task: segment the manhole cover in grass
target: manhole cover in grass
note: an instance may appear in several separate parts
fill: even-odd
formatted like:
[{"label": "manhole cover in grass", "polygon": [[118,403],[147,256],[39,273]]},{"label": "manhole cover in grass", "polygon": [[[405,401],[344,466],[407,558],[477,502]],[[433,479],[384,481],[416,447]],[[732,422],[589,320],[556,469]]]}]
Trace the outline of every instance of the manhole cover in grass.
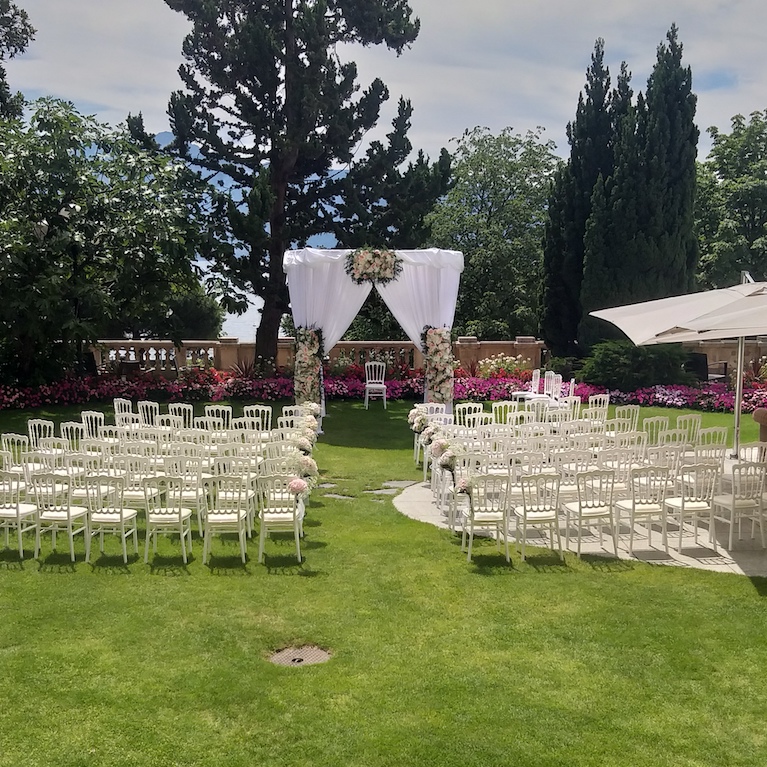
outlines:
[{"label": "manhole cover in grass", "polygon": [[299,647],[287,647],[272,654],[268,659],[276,665],[293,666],[297,667],[322,663],[328,661],[331,656],[328,651],[316,646],[307,645]]}]

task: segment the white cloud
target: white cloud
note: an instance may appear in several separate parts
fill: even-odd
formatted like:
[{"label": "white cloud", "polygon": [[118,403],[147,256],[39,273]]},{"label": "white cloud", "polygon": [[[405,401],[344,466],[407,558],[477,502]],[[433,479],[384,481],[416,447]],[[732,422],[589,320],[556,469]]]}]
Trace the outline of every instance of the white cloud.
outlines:
[{"label": "white cloud", "polygon": [[[414,111],[411,139],[415,147],[425,149],[432,157],[467,128],[482,124],[497,132],[508,125],[522,132],[540,125],[566,155],[565,125],[573,116],[596,37],[605,38],[607,61],[615,75],[623,58],[630,65],[635,90],[644,89],[657,49],[672,21],[677,23],[698,96],[698,122],[702,132],[711,124],[727,129],[731,115],[763,108],[767,61],[763,54],[767,40],[767,5],[761,0],[579,0],[549,0],[543,4],[517,0],[411,0],[411,5],[422,24],[419,40],[400,56],[379,47],[340,51],[358,62],[362,84],[379,75],[392,91],[379,128],[369,137],[383,137],[396,110],[399,94],[412,100]],[[167,130],[166,108],[169,94],[180,85],[177,73],[182,39],[189,27],[183,15],[172,11],[160,0],[20,0],[39,32],[28,53],[8,64],[10,83],[30,96],[48,94],[74,101],[80,108],[114,124],[129,114],[141,111],[150,130]],[[704,133],[700,143],[704,154],[709,145]]]}]

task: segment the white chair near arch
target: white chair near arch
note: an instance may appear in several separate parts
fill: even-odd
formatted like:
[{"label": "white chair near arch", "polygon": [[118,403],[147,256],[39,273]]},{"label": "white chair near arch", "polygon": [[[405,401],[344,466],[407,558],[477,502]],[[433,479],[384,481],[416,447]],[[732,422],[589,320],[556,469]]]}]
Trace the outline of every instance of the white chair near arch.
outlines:
[{"label": "white chair near arch", "polygon": [[614,552],[617,557],[617,526],[614,507],[615,469],[591,469],[576,475],[577,499],[564,503],[563,508],[566,515],[566,548],[569,547],[571,520],[576,524],[577,534],[577,555],[580,559],[583,528],[590,523],[597,522],[599,530],[599,542],[601,547],[603,540],[603,526],[605,522],[609,525],[613,544]]},{"label": "white chair near arch", "polygon": [[5,548],[9,547],[10,532],[14,532],[16,536],[19,554],[19,558],[23,560],[23,533],[28,532],[35,532],[35,558],[37,554],[37,506],[33,503],[20,501],[21,476],[18,472],[0,471],[0,529],[4,530],[5,536]]},{"label": "white chair near arch", "polygon": [[384,410],[387,406],[386,400],[387,394],[387,390],[385,382],[386,366],[386,362],[376,361],[370,361],[365,363],[365,374],[366,378],[364,392],[364,400],[365,408],[368,409],[370,399],[377,398],[383,399]]},{"label": "white chair near arch", "polygon": [[99,535],[99,551],[104,554],[104,534],[119,535],[121,543],[123,560],[127,565],[127,539],[132,538],[135,551],[138,555],[137,510],[124,507],[125,478],[99,474],[89,476],[85,480],[91,536]]},{"label": "white chair near arch", "polygon": [[211,543],[214,533],[235,532],[238,536],[240,552],[242,562],[246,563],[246,545],[248,510],[247,494],[251,490],[248,480],[241,475],[219,474],[208,481],[209,492],[206,496],[206,508],[204,520],[203,553],[203,564],[205,564],[211,549]]},{"label": "white chair near arch", "polygon": [[182,428],[186,429],[193,428],[194,416],[194,405],[187,403],[170,403],[168,406],[168,415],[180,417],[182,418]]},{"label": "white chair near arch", "polygon": [[150,542],[154,542],[154,554],[157,550],[157,535],[162,534],[179,534],[184,565],[192,551],[192,520],[193,510],[183,505],[183,480],[178,477],[147,477],[142,481],[145,491],[146,525],[145,564],[149,561]]},{"label": "white chair near arch", "polygon": [[534,474],[520,476],[520,483],[522,503],[514,507],[514,513],[516,517],[516,545],[520,549],[520,530],[521,532],[521,558],[524,562],[528,528],[537,527],[546,527],[549,532],[551,548],[554,548],[554,537],[556,536],[560,559],[563,559],[559,521],[559,476],[555,474]]},{"label": "white chair near arch", "polygon": [[256,419],[259,423],[260,431],[265,432],[269,432],[272,427],[273,410],[271,405],[248,405],[243,407],[243,417]]},{"label": "white chair near arch", "polygon": [[469,415],[483,412],[484,407],[482,403],[470,403],[462,403],[454,405],[454,422],[456,426],[467,426],[466,420]]},{"label": "white chair near arch", "polygon": [[297,561],[302,562],[300,544],[303,513],[303,502],[289,490],[291,476],[263,476],[259,481],[259,486],[262,492],[262,500],[259,514],[260,530],[258,559],[259,563],[263,561],[266,537],[270,532],[285,531],[292,531],[294,535]]},{"label": "white chair near arch", "polygon": [[69,477],[40,472],[31,474],[29,480],[29,486],[34,496],[37,512],[38,524],[36,532],[36,555],[40,547],[40,535],[44,532],[51,532],[53,549],[56,550],[56,534],[60,531],[67,533],[71,561],[75,562],[74,539],[75,534],[83,533],[85,540],[85,557],[88,562],[90,551],[90,533],[87,507],[74,506],[71,502]]},{"label": "white chair near arch", "polygon": [[499,552],[502,538],[504,543],[506,562],[510,561],[508,541],[508,499],[507,492],[508,476],[486,475],[474,475],[469,481],[469,510],[463,521],[461,550],[467,552],[467,562],[471,561],[473,543],[475,530],[481,529],[495,531]]}]

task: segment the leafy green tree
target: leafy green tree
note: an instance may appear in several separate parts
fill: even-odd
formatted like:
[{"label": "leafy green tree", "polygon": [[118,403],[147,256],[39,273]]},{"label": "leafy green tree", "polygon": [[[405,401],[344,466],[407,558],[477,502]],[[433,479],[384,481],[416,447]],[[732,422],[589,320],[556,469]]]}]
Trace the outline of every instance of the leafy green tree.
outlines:
[{"label": "leafy green tree", "polygon": [[6,70],[2,62],[23,52],[34,37],[36,30],[32,27],[27,13],[10,0],[0,0],[0,117],[21,117],[25,99],[21,93],[12,93],[7,80]]},{"label": "leafy green tree", "polygon": [[722,287],[739,283],[741,270],[749,270],[756,280],[767,279],[767,110],[753,112],[747,120],[741,115],[735,115],[731,121],[730,134],[720,132],[716,127],[709,128],[713,144],[707,160],[698,167],[698,190],[696,198],[696,224],[701,253],[697,280],[706,287]]},{"label": "leafy green tree", "polygon": [[453,181],[449,192],[426,219],[432,230],[433,240],[438,246],[463,251],[465,261],[454,326],[458,333],[469,334],[488,339],[499,339],[534,333],[537,323],[542,238],[548,189],[558,164],[553,143],[541,140],[541,130],[529,131],[523,136],[507,128],[495,137],[487,129],[478,127],[464,133],[453,156]]},{"label": "leafy green tree", "polygon": [[172,285],[170,295],[163,304],[143,305],[137,308],[139,313],[135,314],[126,313],[106,321],[98,329],[99,337],[107,339],[128,337],[135,338],[171,339],[175,341],[215,339],[220,335],[225,315],[224,309],[216,299],[205,291],[200,282],[190,285]]},{"label": "leafy green tree", "polygon": [[169,113],[175,138],[174,150],[189,159],[192,143],[200,149],[193,162],[232,190],[225,209],[232,238],[241,247],[218,261],[221,271],[247,285],[265,301],[256,338],[256,356],[274,359],[280,320],[289,307],[282,258],[287,247],[304,245],[311,235],[326,231],[326,210],[333,203],[334,185],[327,183],[340,166],[349,166],[363,135],[375,125],[388,90],[378,78],[360,93],[355,63],[340,61],[338,50],[343,43],[382,44],[399,53],[416,39],[420,27],[405,0],[165,0],[169,7],[184,14],[193,26],[182,47],[186,62],[179,70],[185,89],[170,96]]},{"label": "leafy green tree", "polygon": [[95,341],[105,320],[140,315],[145,311],[166,312],[174,287],[198,283],[193,265],[198,237],[201,200],[196,181],[184,164],[146,151],[131,140],[125,129],[111,129],[92,118],[82,116],[69,104],[46,98],[34,104],[27,120],[7,119],[0,122],[0,287],[4,299],[0,307],[0,379],[28,383],[54,379],[85,361],[88,342]]}]

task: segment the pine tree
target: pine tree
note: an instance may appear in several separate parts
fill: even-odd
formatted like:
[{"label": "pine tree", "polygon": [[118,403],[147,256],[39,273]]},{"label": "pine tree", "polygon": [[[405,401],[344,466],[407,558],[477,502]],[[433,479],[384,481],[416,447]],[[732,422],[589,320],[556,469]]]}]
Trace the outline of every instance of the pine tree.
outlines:
[{"label": "pine tree", "polygon": [[[282,258],[287,247],[303,245],[311,235],[325,231],[324,216],[333,194],[333,185],[326,183],[339,167],[351,165],[356,146],[377,121],[388,91],[379,78],[360,94],[355,63],[339,61],[338,48],[343,43],[382,44],[399,53],[416,39],[420,27],[405,0],[167,0],[166,5],[185,14],[194,26],[182,45],[186,62],[179,71],[186,90],[172,94],[169,107],[175,150],[209,173],[210,177],[226,178],[233,192],[226,209],[230,231],[242,250],[226,256],[220,266],[246,284],[264,301],[256,342],[256,354],[266,360],[274,358],[281,317],[289,308]],[[191,159],[190,145],[200,149]]]}]

